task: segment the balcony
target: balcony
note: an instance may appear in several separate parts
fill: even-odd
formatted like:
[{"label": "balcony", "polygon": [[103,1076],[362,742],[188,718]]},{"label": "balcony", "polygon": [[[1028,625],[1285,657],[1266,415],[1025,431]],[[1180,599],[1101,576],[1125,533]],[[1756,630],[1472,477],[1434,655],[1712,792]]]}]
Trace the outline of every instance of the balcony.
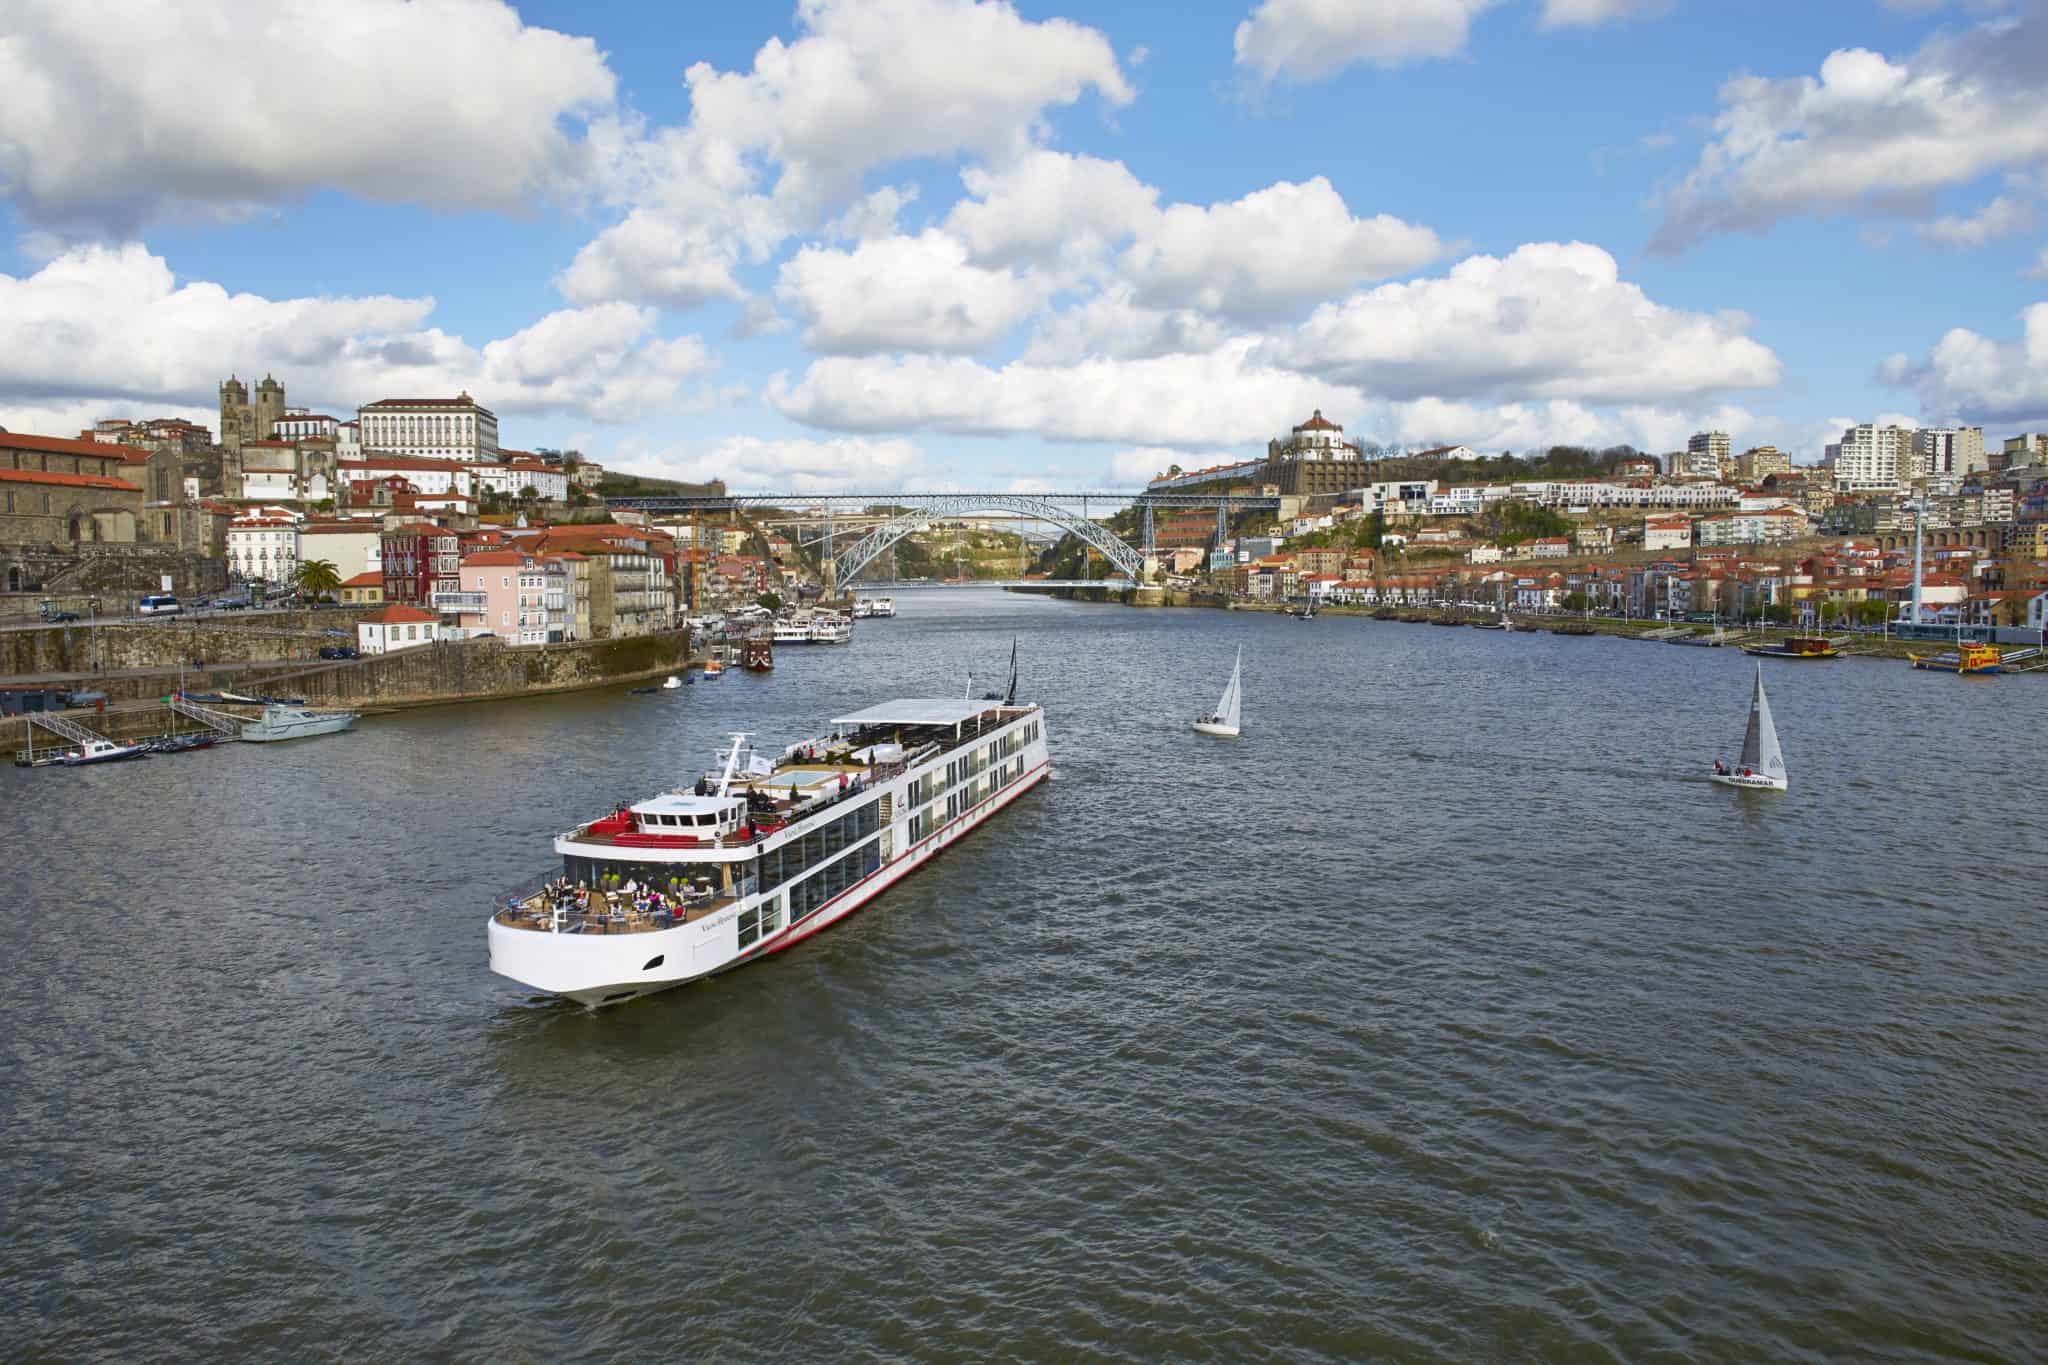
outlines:
[{"label": "balcony", "polygon": [[448,613],[465,613],[472,614],[485,612],[488,604],[487,594],[479,592],[437,591],[431,595],[431,606],[437,611]]}]

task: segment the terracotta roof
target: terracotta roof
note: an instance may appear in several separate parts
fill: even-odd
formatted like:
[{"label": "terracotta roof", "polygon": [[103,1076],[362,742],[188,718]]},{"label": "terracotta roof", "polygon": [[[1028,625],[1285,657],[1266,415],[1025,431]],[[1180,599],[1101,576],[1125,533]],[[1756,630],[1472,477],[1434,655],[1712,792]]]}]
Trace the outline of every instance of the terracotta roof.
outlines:
[{"label": "terracotta roof", "polygon": [[466,462],[428,457],[375,454],[358,459],[337,461],[337,470],[411,469],[464,470],[476,469],[475,465]]},{"label": "terracotta roof", "polygon": [[1320,409],[1316,409],[1310,419],[1294,428],[1295,432],[1318,430],[1341,431],[1341,426],[1332,423],[1323,418]]},{"label": "terracotta roof", "polygon": [[404,604],[394,604],[384,608],[381,612],[371,619],[372,622],[388,625],[414,623],[438,623],[439,618],[437,614]]},{"label": "terracotta roof", "polygon": [[373,570],[362,573],[345,580],[341,586],[356,588],[379,586],[383,583],[383,575],[378,571]]},{"label": "terracotta roof", "polygon": [[98,475],[88,475],[30,470],[0,469],[0,480],[22,483],[93,489],[141,494],[142,489],[120,479]]},{"label": "terracotta roof", "polygon": [[478,411],[491,415],[490,410],[482,407],[464,391],[456,398],[385,399],[362,405],[361,411],[375,411],[387,409],[424,408],[437,409],[457,409],[474,408]]},{"label": "terracotta roof", "polygon": [[524,565],[527,556],[511,551],[485,551],[465,556],[462,560],[463,567],[519,567]]}]

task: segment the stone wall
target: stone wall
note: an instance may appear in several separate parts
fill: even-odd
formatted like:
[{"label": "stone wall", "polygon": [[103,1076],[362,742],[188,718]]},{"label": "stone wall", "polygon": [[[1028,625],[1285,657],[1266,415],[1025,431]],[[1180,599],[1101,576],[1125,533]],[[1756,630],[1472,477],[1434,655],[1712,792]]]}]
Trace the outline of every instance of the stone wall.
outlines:
[{"label": "stone wall", "polygon": [[[254,614],[219,613],[201,617],[182,616],[98,626],[98,662],[104,671],[178,667],[180,663],[312,661],[323,644],[355,644],[357,621],[382,609],[370,608]],[[53,673],[92,672],[94,628],[86,621],[69,625],[0,631],[0,676],[29,676]],[[346,638],[326,636],[321,632],[328,628],[343,630]]]},{"label": "stone wall", "polygon": [[140,594],[161,591],[161,576],[170,575],[175,593],[188,596],[223,590],[227,584],[227,561],[172,544],[47,543],[27,544],[0,544],[0,590],[58,597],[101,595],[104,610],[132,610]]},{"label": "stone wall", "polygon": [[289,692],[315,706],[397,706],[479,699],[583,688],[680,671],[689,657],[688,632],[677,632],[559,645],[514,647],[494,639],[452,642],[269,677],[265,684],[275,692]]}]

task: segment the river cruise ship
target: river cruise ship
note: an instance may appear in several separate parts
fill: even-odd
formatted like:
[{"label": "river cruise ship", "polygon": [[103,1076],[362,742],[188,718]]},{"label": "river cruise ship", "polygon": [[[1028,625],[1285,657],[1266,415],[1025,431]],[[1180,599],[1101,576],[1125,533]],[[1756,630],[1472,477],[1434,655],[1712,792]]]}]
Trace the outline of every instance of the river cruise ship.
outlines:
[{"label": "river cruise ship", "polygon": [[721,767],[690,787],[633,802],[556,837],[561,873],[546,888],[509,897],[487,926],[491,970],[536,989],[599,1007],[682,984],[765,957],[842,920],[1041,781],[1050,770],[1042,707],[1014,701],[1014,687],[1007,699],[912,698],[882,703],[830,721],[830,731],[770,755],[754,752],[744,734],[734,735]]}]

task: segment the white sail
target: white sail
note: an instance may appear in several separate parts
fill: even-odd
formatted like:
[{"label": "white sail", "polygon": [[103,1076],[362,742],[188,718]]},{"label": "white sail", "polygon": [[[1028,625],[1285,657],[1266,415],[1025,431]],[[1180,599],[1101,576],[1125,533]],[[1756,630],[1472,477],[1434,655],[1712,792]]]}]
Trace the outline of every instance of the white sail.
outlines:
[{"label": "white sail", "polygon": [[1758,663],[1740,762],[1743,768],[1775,780],[1785,779],[1787,774],[1782,751],[1772,719],[1762,679],[1762,669]]},{"label": "white sail", "polygon": [[1242,650],[1240,645],[1232,673],[1216,709],[1216,717],[1222,723],[1234,729],[1240,726],[1241,710],[1241,672]]}]

